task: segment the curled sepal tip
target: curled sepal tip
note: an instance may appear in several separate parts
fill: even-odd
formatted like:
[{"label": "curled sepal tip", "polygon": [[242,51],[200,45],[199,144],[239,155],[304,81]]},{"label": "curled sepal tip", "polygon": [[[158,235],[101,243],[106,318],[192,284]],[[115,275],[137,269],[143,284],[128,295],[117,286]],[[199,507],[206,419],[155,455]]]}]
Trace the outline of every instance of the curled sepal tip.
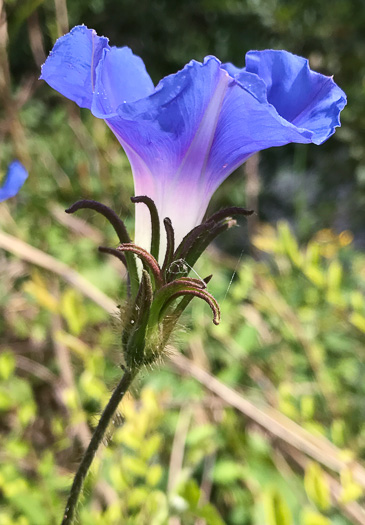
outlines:
[{"label": "curled sepal tip", "polygon": [[185,259],[190,250],[192,246],[196,241],[199,238],[212,228],[215,224],[214,221],[205,221],[205,222],[197,226],[190,231],[183,239],[179,245],[176,249],[173,256],[173,260]]},{"label": "curled sepal tip", "polygon": [[161,312],[161,316],[162,315],[171,302],[177,298],[183,296],[187,296],[191,295],[202,299],[207,302],[211,309],[213,313],[213,323],[217,326],[220,322],[220,309],[218,303],[214,297],[208,292],[204,290],[199,290],[195,288],[185,288],[185,289],[177,292],[171,295],[169,299],[165,304]]},{"label": "curled sepal tip", "polygon": [[[184,260],[189,266],[193,266],[197,260],[206,248],[219,234],[237,224],[231,217],[240,215],[245,216],[249,216],[253,214],[253,210],[249,210],[238,207],[229,207],[216,212],[200,225],[196,227],[187,234],[175,251],[173,258],[173,260]],[[171,276],[169,276],[169,280],[171,280]]]},{"label": "curled sepal tip", "polygon": [[189,251],[186,255],[185,260],[190,267],[194,266],[194,265],[201,255],[213,240],[219,235],[225,231],[237,225],[237,220],[228,217],[216,223],[213,223],[213,227],[206,231],[204,235],[198,237],[192,245]]},{"label": "curled sepal tip", "polygon": [[[210,293],[205,290],[206,280],[202,280],[191,278],[181,278],[163,286],[155,295],[153,303],[151,307],[150,316],[150,325],[158,324],[164,317],[168,308],[174,300],[179,297],[189,295],[193,297],[195,296],[204,300],[208,303],[212,310],[214,315],[213,321],[215,324],[219,324],[220,318],[220,311],[218,303],[214,297]],[[206,279],[209,280],[210,276]]]},{"label": "curled sepal tip", "polygon": [[69,214],[76,212],[81,209],[91,209],[103,215],[110,223],[113,227],[118,236],[121,243],[127,243],[131,242],[131,241],[124,223],[112,209],[105,205],[96,201],[92,200],[83,199],[76,202],[71,206],[64,211]]},{"label": "curled sepal tip", "polygon": [[133,204],[141,203],[145,204],[148,208],[150,213],[151,221],[151,232],[152,230],[150,252],[157,261],[159,257],[160,233],[160,224],[158,212],[156,206],[154,202],[150,197],[145,195],[141,196],[135,196],[130,198]]},{"label": "curled sepal tip", "polygon": [[171,220],[167,217],[163,219],[166,235],[166,251],[164,261],[162,267],[162,272],[164,276],[166,271],[166,270],[170,265],[173,259],[174,252],[175,246],[175,236],[174,231]]},{"label": "curled sepal tip", "polygon": [[[206,289],[207,285],[207,281],[199,278],[186,277],[182,277],[175,280],[174,283],[169,283],[165,286],[167,287],[175,283],[176,283],[189,286],[193,285],[200,289]],[[209,279],[208,282],[212,276],[211,274],[207,279]]]},{"label": "curled sepal tip", "polygon": [[[163,336],[164,346],[166,345],[172,332],[182,313],[183,313],[194,297],[195,296],[191,295],[185,295],[174,308],[171,312],[169,310],[168,318],[169,322],[164,325],[163,330]],[[210,275],[203,279],[206,285],[212,279],[212,275]]]},{"label": "curled sepal tip", "polygon": [[206,222],[215,221],[213,222],[218,222],[229,217],[240,215],[245,216],[251,216],[254,212],[254,210],[248,210],[244,208],[234,206],[232,207],[225,208],[216,212],[211,216],[208,218]]},{"label": "curled sepal tip", "polygon": [[152,275],[154,279],[156,288],[159,288],[163,286],[163,279],[161,274],[161,270],[155,258],[148,252],[142,248],[132,243],[123,243],[118,246],[117,250],[121,252],[131,252],[138,256],[146,267],[150,270]]}]

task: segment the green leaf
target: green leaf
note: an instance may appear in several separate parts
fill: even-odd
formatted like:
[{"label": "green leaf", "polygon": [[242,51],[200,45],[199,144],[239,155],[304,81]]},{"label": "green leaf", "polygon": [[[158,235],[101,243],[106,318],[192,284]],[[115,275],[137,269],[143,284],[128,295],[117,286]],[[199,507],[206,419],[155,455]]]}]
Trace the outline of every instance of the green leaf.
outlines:
[{"label": "green leaf", "polygon": [[200,489],[195,480],[191,479],[184,483],[179,490],[179,495],[185,499],[188,502],[191,509],[195,509],[197,506],[200,498],[201,492],[200,494]]},{"label": "green leaf", "polygon": [[157,464],[153,465],[151,465],[148,469],[146,475],[146,483],[150,486],[154,487],[155,486],[160,482],[162,475],[163,474],[161,465]]},{"label": "green leaf", "polygon": [[37,493],[33,494],[20,492],[11,498],[13,506],[24,514],[28,518],[30,525],[49,525],[50,521],[50,517],[42,500],[42,493]]},{"label": "green leaf", "polygon": [[0,356],[0,379],[5,380],[7,380],[12,376],[15,369],[16,364],[14,354],[10,351],[3,351]]},{"label": "green leaf", "polygon": [[220,516],[218,510],[211,504],[209,503],[196,510],[196,515],[201,518],[202,518],[206,521],[207,525],[225,525],[225,523]]},{"label": "green leaf", "polygon": [[0,392],[0,412],[9,410],[13,405],[13,401],[10,395],[5,389],[1,389]]},{"label": "green leaf", "polygon": [[81,296],[72,288],[68,288],[62,296],[61,303],[61,312],[66,321],[70,331],[72,335],[76,336],[80,335],[81,332],[85,325],[87,321],[87,316],[83,305],[83,301]]},{"label": "green leaf", "polygon": [[275,489],[270,489],[265,491],[263,496],[264,498],[264,507],[267,525],[293,525],[292,517],[290,509],[288,505],[280,493]]},{"label": "green leaf", "polygon": [[341,471],[341,479],[342,491],[340,499],[342,503],[346,504],[361,498],[363,494],[363,490],[362,486],[355,482],[353,478],[353,474],[351,468],[347,468]]},{"label": "green leaf", "polygon": [[244,467],[238,463],[230,460],[222,460],[217,462],[215,466],[213,475],[214,481],[218,484],[227,485],[235,482],[240,479],[244,478]]},{"label": "green leaf", "polygon": [[306,492],[310,500],[321,510],[328,510],[331,505],[330,494],[330,490],[327,482],[325,478],[324,473],[320,466],[316,463],[310,463],[306,470],[304,480],[304,484]]},{"label": "green leaf", "polygon": [[321,514],[317,512],[310,509],[305,509],[302,514],[301,519],[301,524],[304,525],[331,525],[331,521],[327,518]]}]

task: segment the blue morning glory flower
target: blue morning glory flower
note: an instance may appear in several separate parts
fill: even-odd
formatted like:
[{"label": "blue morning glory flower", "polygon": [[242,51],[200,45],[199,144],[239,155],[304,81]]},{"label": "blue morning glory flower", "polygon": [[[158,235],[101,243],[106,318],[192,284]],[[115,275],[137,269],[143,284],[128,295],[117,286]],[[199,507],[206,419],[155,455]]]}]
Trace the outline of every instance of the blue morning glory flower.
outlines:
[{"label": "blue morning glory flower", "polygon": [[0,202],[15,196],[23,185],[28,176],[28,172],[19,160],[14,160],[8,167],[8,168],[3,185],[0,188]]},{"label": "blue morning glory flower", "polygon": [[[255,152],[271,147],[284,145],[292,142],[321,144],[332,135],[339,124],[339,115],[346,103],[346,96],[331,78],[311,71],[307,60],[284,51],[252,51],[246,54],[246,67],[241,69],[229,64],[223,64],[213,56],[206,57],[203,63],[192,60],[180,71],[165,78],[155,87],[146,71],[143,61],[128,48],[110,47],[106,38],[97,36],[96,32],[82,25],[77,27],[58,40],[42,68],[41,78],[60,93],[74,101],[81,107],[90,109],[94,116],[105,120],[126,152],[132,167],[136,195],[147,195],[155,201],[161,219],[169,216],[174,226],[177,244],[186,233],[202,221],[211,196],[223,180]],[[135,242],[145,248],[150,246],[150,221],[144,206],[137,206]]]}]

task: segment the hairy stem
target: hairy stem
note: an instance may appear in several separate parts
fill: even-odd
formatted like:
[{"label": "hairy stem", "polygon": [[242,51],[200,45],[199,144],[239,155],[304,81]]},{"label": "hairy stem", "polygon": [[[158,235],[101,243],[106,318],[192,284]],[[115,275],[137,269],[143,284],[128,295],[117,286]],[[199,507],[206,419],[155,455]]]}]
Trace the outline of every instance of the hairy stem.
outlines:
[{"label": "hairy stem", "polygon": [[77,504],[80,496],[85,479],[95,455],[104,437],[109,424],[120,402],[129,388],[138,371],[127,369],[112,395],[101,416],[98,424],[94,432],[89,445],[86,451],[75,475],[74,479],[65,509],[61,525],[71,525],[73,521]]}]

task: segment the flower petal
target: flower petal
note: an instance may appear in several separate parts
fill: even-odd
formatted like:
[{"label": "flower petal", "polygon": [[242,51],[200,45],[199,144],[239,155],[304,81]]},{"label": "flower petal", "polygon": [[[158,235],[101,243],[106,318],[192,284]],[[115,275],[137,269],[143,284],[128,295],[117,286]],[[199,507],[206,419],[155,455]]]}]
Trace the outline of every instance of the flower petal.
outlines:
[{"label": "flower petal", "polygon": [[267,103],[267,88],[265,82],[255,74],[246,71],[245,68],[240,69],[230,63],[224,63],[221,67],[228,72],[230,76],[236,80],[241,86],[243,88],[257,98],[257,100],[264,104]]},{"label": "flower petal", "polygon": [[153,83],[146,70],[143,60],[139,57],[133,54],[131,50],[127,47],[119,48],[113,47],[104,49],[103,55],[97,67],[97,74],[92,111],[94,115],[100,118],[106,118],[110,114],[115,114],[119,106],[125,102],[133,102],[139,99],[146,97],[152,93],[154,89]]},{"label": "flower petal", "polygon": [[[308,61],[285,51],[250,51],[246,56],[246,68],[239,69],[229,63],[222,66],[234,77],[237,85],[233,85],[226,95],[207,167],[210,183],[214,189],[237,167],[241,164],[253,153],[270,147],[283,145],[291,142],[320,144],[333,134],[336,126],[340,126],[339,115],[346,103],[346,96],[331,78],[309,70]],[[245,91],[250,92],[256,100],[247,98]]]},{"label": "flower petal", "polygon": [[[246,75],[240,75],[230,85],[223,103],[205,173],[206,185],[211,195],[224,179],[254,153],[270,147],[285,145],[292,142],[299,143],[312,143],[313,132],[304,128],[299,128],[287,121],[278,114],[275,108],[264,99],[261,82],[257,76],[257,86],[252,82],[252,78],[249,79],[249,85],[245,85],[247,80]],[[243,79],[244,83],[239,82],[239,78]],[[255,96],[258,92],[259,97]]]},{"label": "flower petal", "polygon": [[[105,118],[123,144],[127,144],[135,153],[141,157],[148,166],[151,172],[156,174],[160,178],[167,174],[170,180],[177,176],[176,172],[183,162],[187,160],[187,154],[221,78],[228,78],[227,74],[221,70],[219,61],[213,57],[209,57],[204,64],[192,61],[181,71],[162,80],[150,96],[133,102],[126,101],[119,106],[115,114],[98,113],[97,116]],[[204,156],[205,150],[200,152]]]},{"label": "flower petal", "polygon": [[[132,166],[135,182],[135,193],[141,195],[146,194],[153,199],[158,209],[162,221],[166,216],[171,219],[179,243],[189,227],[193,227],[202,220],[210,197],[205,198],[204,179],[200,176],[205,169],[223,101],[231,79],[225,70],[220,67],[220,63],[215,57],[208,57],[203,64],[195,61],[190,62],[183,70],[162,80],[153,93],[146,98],[132,102],[125,102],[119,106],[116,114],[107,114],[103,115],[125,149]],[[136,210],[136,242],[145,247],[149,232],[146,228],[146,212],[139,206]],[[139,232],[144,231],[143,241]]]},{"label": "flower petal", "polygon": [[[342,103],[332,108],[332,97],[341,99],[342,91],[327,77],[309,72],[312,84],[306,86],[306,105],[300,107],[300,115],[296,114],[292,123],[283,103],[277,108],[267,99],[274,91],[266,76],[262,79],[254,71],[240,70],[229,64],[222,66],[215,57],[207,57],[203,64],[192,61],[181,71],[162,80],[151,95],[136,101],[124,102],[118,107],[116,113],[100,113],[96,116],[105,118],[127,153],[133,169],[136,194],[146,194],[154,200],[162,220],[166,216],[171,219],[178,242],[187,231],[202,220],[210,199],[215,190],[228,175],[256,151],[293,142],[300,143],[317,142],[324,139],[317,131],[324,129],[329,133],[329,121],[323,114],[326,110],[334,116],[334,125],[338,125],[338,116]],[[146,226],[149,222],[144,210],[140,206],[136,211],[136,242],[146,247],[150,233]],[[283,58],[298,66],[297,57],[285,52]],[[98,92],[102,92],[98,71],[97,80]],[[299,63],[307,67],[303,58]],[[264,52],[263,56],[271,56],[269,52]],[[319,94],[318,81],[321,89]]]},{"label": "flower petal", "polygon": [[95,83],[95,70],[101,58],[103,50],[109,47],[107,38],[98,36],[94,30],[90,29],[82,25],[73,28],[69,33],[58,39],[43,66],[40,79],[44,80],[52,87],[58,91],[63,95],[77,103],[81,107],[91,109],[92,99]]},{"label": "flower petal", "polygon": [[15,160],[9,166],[6,175],[5,181],[2,187],[0,187],[0,202],[15,196],[23,185],[28,176],[28,173],[24,166],[19,161]]},{"label": "flower petal", "polygon": [[340,126],[339,114],[346,104],[346,95],[335,83],[332,77],[328,77],[310,70],[308,60],[285,51],[267,50],[263,51],[251,51],[246,54],[246,71],[257,74],[266,83],[268,102],[276,108],[280,116],[299,127],[313,131],[312,143],[321,144],[335,132],[335,127]]},{"label": "flower petal", "polygon": [[[187,231],[201,222],[213,192],[228,175],[256,151],[293,142],[319,144],[328,138],[339,124],[339,114],[346,102],[345,95],[330,78],[311,71],[306,60],[284,51],[254,51],[246,54],[246,68],[240,69],[230,64],[222,64],[214,57],[207,57],[203,63],[192,61],[180,71],[163,79],[155,89],[142,61],[127,48],[110,48],[106,40],[84,26],[79,26],[57,42],[52,53],[43,67],[42,76],[51,86],[84,107],[89,107],[95,116],[105,119],[125,150],[132,166],[136,195],[148,195],[156,204],[161,220],[169,216],[175,229],[176,243],[180,241]],[[145,206],[136,206],[136,243],[149,249],[150,221]]]}]

